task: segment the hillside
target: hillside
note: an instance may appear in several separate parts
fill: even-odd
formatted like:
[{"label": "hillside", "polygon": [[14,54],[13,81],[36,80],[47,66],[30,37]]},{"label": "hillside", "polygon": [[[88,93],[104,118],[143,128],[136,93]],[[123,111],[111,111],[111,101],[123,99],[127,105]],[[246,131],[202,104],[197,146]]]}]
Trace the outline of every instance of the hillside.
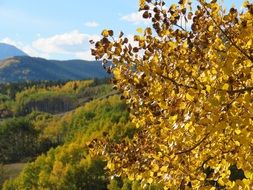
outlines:
[{"label": "hillside", "polygon": [[103,78],[108,76],[99,63],[95,61],[71,60],[66,61],[48,60],[42,58],[38,58],[26,56],[17,56],[0,61],[0,83],[9,82],[34,81],[45,80],[57,81],[60,80],[77,80],[91,78]]},{"label": "hillside", "polygon": [[[0,190],[4,181],[6,181],[5,190],[16,189],[50,189],[54,186],[58,189],[69,189],[73,190],[82,189],[107,189],[107,186],[111,183],[104,169],[106,162],[102,161],[99,157],[92,158],[87,149],[87,144],[91,139],[108,134],[112,140],[117,141],[122,138],[127,137],[132,137],[134,130],[128,119],[129,115],[126,104],[121,100],[116,91],[112,91],[112,85],[108,84],[106,80],[87,80],[83,81],[72,81],[64,83],[56,83],[52,85],[48,82],[34,84],[28,84],[15,92],[15,98],[10,98],[8,89],[1,91],[0,108],[4,107],[8,110],[12,110],[14,117],[2,118],[0,121]],[[59,153],[65,158],[63,168],[66,164],[68,168],[64,169],[67,175],[62,176],[62,170],[59,170],[59,176],[63,180],[59,183],[53,179],[54,171],[60,161],[59,158]],[[51,106],[57,107],[60,105],[58,100],[65,100],[66,97],[72,98],[73,107],[69,110],[62,109],[57,112],[52,111]],[[44,170],[45,167],[40,168],[40,160],[45,158],[48,162],[46,165],[50,167],[48,171]],[[43,173],[51,177],[48,179],[43,177]],[[11,84],[1,84],[9,88]],[[36,168],[31,168],[29,164],[30,162]],[[51,159],[50,155],[54,155],[55,159]],[[35,184],[40,181],[44,184]],[[31,110],[27,112],[23,112],[23,110]],[[69,180],[70,174],[73,179]],[[30,173],[30,169],[35,170]],[[34,180],[34,184],[29,183]],[[45,187],[44,183],[49,183]],[[49,106],[47,102],[51,102]],[[112,190],[115,188],[108,188]]]},{"label": "hillside", "polygon": [[14,46],[8,44],[2,43],[0,43],[0,60],[1,60],[12,57],[17,56],[26,56],[27,54],[22,51]]}]

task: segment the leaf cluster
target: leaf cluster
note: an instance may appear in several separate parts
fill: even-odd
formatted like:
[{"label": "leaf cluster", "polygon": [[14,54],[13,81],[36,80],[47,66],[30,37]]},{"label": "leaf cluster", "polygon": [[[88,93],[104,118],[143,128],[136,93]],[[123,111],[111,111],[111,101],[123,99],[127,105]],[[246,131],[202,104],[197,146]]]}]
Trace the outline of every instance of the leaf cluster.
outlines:
[{"label": "leaf cluster", "polygon": [[[115,37],[111,30],[103,30],[102,39],[96,42],[92,54],[98,59],[102,59],[107,72],[113,73],[115,86],[126,100],[130,107],[133,122],[140,130],[134,137],[132,141],[123,141],[119,144],[108,142],[99,142],[101,147],[106,144],[107,149],[102,153],[109,161],[107,167],[114,176],[126,176],[131,180],[140,180],[144,183],[164,182],[164,189],[177,188],[209,189],[220,188],[246,188],[250,189],[253,187],[252,162],[253,90],[253,6],[248,0],[244,4],[245,9],[241,12],[233,7],[227,11],[215,0],[210,1],[196,0],[196,8],[192,7],[191,1],[182,0],[167,7],[164,0],[148,0],[140,2],[140,9],[143,13],[143,18],[151,20],[152,25],[142,30],[138,29],[138,34],[133,37],[137,45],[133,45],[122,33]],[[242,170],[246,176],[242,179],[233,179],[230,169],[233,165]],[[111,60],[113,65],[107,65],[107,60]],[[212,172],[207,172],[208,168]]]}]

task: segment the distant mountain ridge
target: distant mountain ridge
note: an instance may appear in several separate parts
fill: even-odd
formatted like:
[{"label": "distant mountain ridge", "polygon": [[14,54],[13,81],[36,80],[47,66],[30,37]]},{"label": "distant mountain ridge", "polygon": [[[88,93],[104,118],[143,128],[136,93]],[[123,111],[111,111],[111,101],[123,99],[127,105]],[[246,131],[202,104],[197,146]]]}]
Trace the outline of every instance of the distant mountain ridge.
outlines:
[{"label": "distant mountain ridge", "polygon": [[41,58],[33,57],[28,56],[28,55],[14,46],[4,43],[0,43],[0,83],[13,82],[36,81],[46,80],[49,81],[56,81],[60,80],[64,81],[69,80],[75,80],[95,78],[101,78],[108,77],[108,74],[104,70],[100,63],[96,61],[72,60],[63,61],[53,60],[49,60]]},{"label": "distant mountain ridge", "polygon": [[14,46],[9,44],[4,43],[0,43],[0,60],[1,60],[15,56],[27,56],[27,54],[22,51]]},{"label": "distant mountain ridge", "polygon": [[26,56],[18,56],[10,58],[0,61],[0,83],[11,82],[36,81],[46,80],[50,81],[65,80],[78,80],[92,78],[101,78],[108,77],[108,74],[104,70],[100,63],[97,61],[72,60],[65,61],[49,60],[41,58],[32,57]]}]

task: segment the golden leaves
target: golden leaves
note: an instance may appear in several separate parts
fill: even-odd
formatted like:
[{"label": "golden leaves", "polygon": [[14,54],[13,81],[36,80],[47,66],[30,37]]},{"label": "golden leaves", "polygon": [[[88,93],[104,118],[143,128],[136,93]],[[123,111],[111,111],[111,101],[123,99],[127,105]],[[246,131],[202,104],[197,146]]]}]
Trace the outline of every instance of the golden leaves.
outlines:
[{"label": "golden leaves", "polygon": [[212,25],[211,24],[208,28],[208,29],[211,33],[214,29],[214,26]]},{"label": "golden leaves", "polygon": [[108,162],[106,167],[111,171],[113,171],[115,168],[115,166],[113,162],[109,161]]},{"label": "golden leaves", "polygon": [[[250,129],[252,127],[253,99],[252,95],[253,85],[252,67],[253,63],[252,46],[252,16],[250,10],[250,3],[245,3],[249,10],[241,14],[233,7],[227,14],[218,2],[214,0],[209,3],[201,0],[194,14],[184,1],[167,7],[163,6],[163,1],[155,3],[150,0],[140,6],[147,12],[142,15],[152,20],[153,28],[138,28],[134,40],[138,45],[134,46],[123,44],[123,39],[112,41],[113,46],[121,51],[115,52],[110,56],[116,57],[118,61],[112,67],[118,89],[126,95],[127,101],[131,108],[131,116],[133,122],[139,130],[134,139],[127,144],[127,153],[115,149],[110,150],[122,153],[121,161],[115,159],[108,152],[108,157],[114,164],[114,171],[119,171],[133,179],[137,178],[144,183],[164,182],[166,188],[178,188],[183,184],[189,183],[197,189],[210,187],[209,179],[205,172],[206,167],[216,171],[210,174],[216,182],[228,188],[237,187],[235,183],[230,180],[230,165],[241,165],[248,164],[249,168],[253,169],[250,163],[251,158],[242,155],[253,154],[249,144],[253,135]],[[111,49],[105,42],[101,42],[101,46],[96,49],[98,55],[108,56]],[[190,32],[180,22],[181,14],[193,21]],[[126,171],[120,168],[126,164]],[[251,185],[246,179],[244,184]],[[107,36],[106,32],[103,36]],[[169,178],[173,180],[165,180]]]},{"label": "golden leaves", "polygon": [[155,164],[150,165],[152,166],[152,171],[154,172],[158,172],[159,170],[159,166],[158,165],[154,163]]},{"label": "golden leaves", "polygon": [[139,0],[139,6],[142,10],[144,8],[145,4],[145,0]]},{"label": "golden leaves", "polygon": [[102,35],[105,37],[108,37],[109,35],[109,31],[107,30],[103,30],[101,34]]},{"label": "golden leaves", "polygon": [[194,100],[194,96],[191,96],[188,92],[186,95],[186,99],[189,101],[193,101]]},{"label": "golden leaves", "polygon": [[253,42],[253,40],[251,38],[246,44],[246,48],[252,48]]},{"label": "golden leaves", "polygon": [[227,90],[229,89],[229,85],[230,84],[226,83],[222,86],[222,90],[228,91]]}]

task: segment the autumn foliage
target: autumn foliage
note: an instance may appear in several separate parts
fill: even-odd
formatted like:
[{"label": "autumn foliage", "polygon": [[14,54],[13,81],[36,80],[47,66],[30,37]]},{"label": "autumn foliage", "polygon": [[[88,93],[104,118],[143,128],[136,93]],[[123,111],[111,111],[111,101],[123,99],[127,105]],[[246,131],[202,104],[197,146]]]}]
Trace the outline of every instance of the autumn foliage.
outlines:
[{"label": "autumn foliage", "polygon": [[[122,34],[115,36],[112,30],[104,30],[100,41],[96,42],[92,54],[98,59],[103,59],[103,64],[106,70],[113,73],[115,85],[130,106],[132,120],[140,131],[131,140],[127,139],[118,144],[103,140],[94,142],[101,150],[108,162],[107,167],[113,176],[126,176],[131,180],[141,181],[143,185],[149,183],[162,183],[165,189],[176,189],[193,188],[214,189],[218,188],[233,189],[253,189],[253,183],[253,59],[253,5],[246,1],[242,12],[233,7],[227,11],[216,1],[195,0],[193,6],[188,0],[180,0],[178,4],[166,5],[164,0],[141,0],[140,9],[145,19],[149,19],[152,26],[142,29],[138,29],[138,34],[134,36],[135,46]],[[108,64],[106,60],[112,60],[112,65]],[[101,153],[96,148],[95,153]]]}]

